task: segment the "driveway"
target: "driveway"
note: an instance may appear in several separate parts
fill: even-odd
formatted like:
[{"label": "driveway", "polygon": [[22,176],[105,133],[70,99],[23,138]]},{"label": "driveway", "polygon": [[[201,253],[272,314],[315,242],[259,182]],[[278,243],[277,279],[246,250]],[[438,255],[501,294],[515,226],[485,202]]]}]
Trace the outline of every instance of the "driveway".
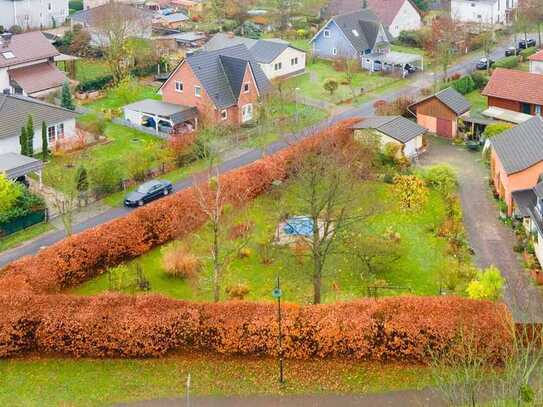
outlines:
[{"label": "driveway", "polygon": [[[223,162],[219,167],[220,172],[224,172],[244,166],[260,158],[264,154],[269,154],[284,148],[294,140],[309,136],[313,132],[327,127],[334,123],[348,118],[374,115],[373,100],[361,105],[342,112],[316,125],[295,134],[286,137],[286,141],[280,141],[267,146],[264,150],[256,149],[249,151],[238,157]],[[66,236],[63,230],[57,230],[41,236],[23,245],[4,252],[0,253],[0,269],[11,262],[25,256],[35,254],[43,247],[49,246],[61,240]],[[379,99],[390,101],[399,96],[416,96],[421,89],[432,85],[434,78],[431,73],[420,73],[408,84],[402,88],[380,96]],[[73,225],[73,233],[77,233],[125,215],[131,210],[124,208],[112,208],[100,214]],[[475,55],[472,58],[452,66],[449,70],[449,75],[455,72],[467,73],[472,71],[479,56]],[[193,177],[189,177],[174,184],[174,191],[180,191],[191,186]],[[503,55],[506,46],[502,45],[493,52],[493,56]],[[441,78],[442,74],[436,74],[437,79]]]},{"label": "driveway", "polygon": [[503,224],[499,219],[499,211],[489,189],[489,170],[482,161],[480,153],[470,152],[462,147],[454,146],[442,140],[432,138],[429,150],[420,160],[421,165],[447,163],[457,169],[459,177],[461,199],[464,215],[464,222],[466,226],[471,246],[475,253],[475,260],[477,265],[482,268],[494,265],[499,268],[506,281],[504,300],[512,311],[516,322],[543,322],[543,304],[542,295],[527,272],[521,267],[520,258],[512,249],[515,244],[516,239],[511,228]]}]

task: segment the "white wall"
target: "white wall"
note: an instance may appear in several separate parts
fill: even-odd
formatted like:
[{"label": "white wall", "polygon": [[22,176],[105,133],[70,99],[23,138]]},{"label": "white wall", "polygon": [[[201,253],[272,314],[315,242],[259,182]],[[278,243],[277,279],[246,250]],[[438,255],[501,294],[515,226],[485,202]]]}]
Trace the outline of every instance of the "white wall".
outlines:
[{"label": "white wall", "polygon": [[519,0],[451,0],[451,16],[452,18],[462,22],[481,22],[487,24],[506,23],[506,10],[516,6]]},{"label": "white wall", "polygon": [[534,246],[535,254],[540,264],[543,264],[543,237],[538,231],[537,234],[537,239],[534,239]]},{"label": "white wall", "polygon": [[[260,64],[261,68],[269,80],[279,77],[291,75],[294,73],[305,70],[306,60],[306,53],[293,48],[289,47],[282,52],[275,60],[268,64]],[[282,66],[281,70],[275,71],[274,67],[277,62],[281,62]],[[291,65],[291,58],[298,58],[298,65]]]},{"label": "white wall", "polygon": [[543,61],[530,61],[529,66],[529,70],[532,74],[533,73],[543,74]]},{"label": "white wall", "polygon": [[128,109],[123,109],[124,111],[124,118],[131,123],[137,125],[141,125],[142,123],[142,116],[141,112],[136,111]]},{"label": "white wall", "polygon": [[[0,154],[2,154],[11,152],[16,153],[20,153],[20,147],[19,138],[20,134],[17,134],[10,137],[4,138],[0,138]],[[41,123],[34,123],[35,130],[33,144],[34,152],[40,152],[42,148],[42,144]],[[64,134],[65,132],[64,140],[72,138],[76,135],[76,127],[75,118],[64,122]]]},{"label": "white wall", "polygon": [[389,31],[394,38],[398,37],[401,31],[412,30],[419,30],[422,26],[422,20],[420,15],[413,5],[408,1],[406,0],[400,9],[398,13],[389,27]]},{"label": "white wall", "polygon": [[30,28],[51,28],[53,25],[53,18],[58,26],[62,25],[69,15],[69,11],[68,0],[21,0],[17,1],[5,0],[0,0],[0,25],[2,25],[7,29],[13,25],[18,25],[25,29]]}]

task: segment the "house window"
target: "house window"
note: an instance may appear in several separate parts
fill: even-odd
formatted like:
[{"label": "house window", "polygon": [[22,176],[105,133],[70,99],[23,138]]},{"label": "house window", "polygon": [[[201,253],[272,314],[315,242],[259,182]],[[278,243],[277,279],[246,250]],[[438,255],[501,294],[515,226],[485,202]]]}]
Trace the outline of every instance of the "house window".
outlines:
[{"label": "house window", "polygon": [[338,51],[337,48],[332,48],[332,55],[335,55],[333,56],[337,55]]},{"label": "house window", "polygon": [[298,58],[296,57],[294,58],[292,58],[291,61],[291,66],[299,65],[298,64]]},{"label": "house window", "polygon": [[250,86],[248,82],[247,82],[243,84],[243,91],[244,93],[248,93],[250,89]]},{"label": "house window", "polygon": [[274,70],[277,71],[281,70],[282,68],[282,63],[280,62],[276,63],[274,65]]},{"label": "house window", "polygon": [[175,81],[175,88],[176,92],[181,93],[183,92],[183,82],[179,81]]},{"label": "house window", "polygon": [[3,52],[2,54],[5,59],[11,59],[15,58],[15,55],[10,51],[6,51],[8,52]]},{"label": "house window", "polygon": [[194,93],[196,97],[201,97],[201,87],[199,86],[195,86],[194,89]]},{"label": "house window", "polygon": [[227,120],[228,116],[227,110],[225,109],[223,110],[221,110],[220,115],[221,116],[221,120]]},{"label": "house window", "polygon": [[326,29],[323,32],[323,37],[326,38],[330,38],[331,34],[330,30]]},{"label": "house window", "polygon": [[48,11],[52,11],[52,3],[48,3]]},{"label": "house window", "polygon": [[535,105],[535,113],[536,115],[541,116],[542,112],[542,106],[540,105]]},{"label": "house window", "polygon": [[50,143],[54,143],[56,140],[56,128],[55,126],[51,126],[47,128],[48,134],[48,142]]},{"label": "house window", "polygon": [[253,116],[253,106],[252,104],[248,104],[243,106],[242,107],[242,117],[241,119],[242,123],[252,120]]},{"label": "house window", "polygon": [[63,139],[65,134],[64,131],[64,123],[60,123],[57,127],[57,138],[59,139]]}]

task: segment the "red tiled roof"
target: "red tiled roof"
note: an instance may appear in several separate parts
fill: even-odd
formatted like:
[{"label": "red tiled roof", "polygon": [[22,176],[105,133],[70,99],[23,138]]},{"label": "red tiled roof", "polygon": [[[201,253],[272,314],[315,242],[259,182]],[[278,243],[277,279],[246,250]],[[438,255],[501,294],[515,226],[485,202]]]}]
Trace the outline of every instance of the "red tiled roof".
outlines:
[{"label": "red tiled roof", "polygon": [[12,70],[9,71],[10,78],[14,81],[28,94],[30,94],[58,87],[62,85],[66,79],[65,75],[51,63],[46,62],[40,64],[32,65]]},{"label": "red tiled roof", "polygon": [[481,95],[494,97],[539,105],[543,105],[543,75],[521,71],[501,68],[497,68],[492,75],[488,83],[484,89]]},{"label": "red tiled roof", "polygon": [[540,50],[540,51],[530,56],[529,59],[531,61],[539,61],[543,62],[543,50]]},{"label": "red tiled roof", "polygon": [[[0,45],[0,67],[6,67],[41,59],[50,58],[60,54],[53,45],[52,45],[42,33],[37,31],[13,35],[8,44],[4,44]],[[10,55],[10,57],[6,59],[6,55]]]}]

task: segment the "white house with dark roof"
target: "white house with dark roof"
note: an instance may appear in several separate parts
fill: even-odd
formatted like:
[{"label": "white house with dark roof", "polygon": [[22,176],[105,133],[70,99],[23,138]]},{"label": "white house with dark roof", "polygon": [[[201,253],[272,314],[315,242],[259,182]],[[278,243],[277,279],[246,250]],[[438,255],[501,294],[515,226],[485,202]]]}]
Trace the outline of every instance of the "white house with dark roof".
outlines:
[{"label": "white house with dark roof", "polygon": [[25,30],[30,29],[35,29],[50,28],[61,25],[65,22],[69,15],[69,7],[68,0],[24,0],[14,1],[4,0],[0,2],[0,25],[7,29],[15,25],[19,26]]},{"label": "white house with dark roof", "polygon": [[19,140],[21,129],[27,122],[29,116],[32,116],[35,131],[33,141],[33,145],[34,151],[39,152],[42,148],[42,143],[41,126],[44,121],[47,127],[48,141],[48,146],[53,146],[58,142],[67,141],[76,137],[76,130],[75,119],[77,114],[75,112],[28,97],[12,95],[0,95],[0,145],[0,154],[15,153],[20,153],[20,145]]},{"label": "white house with dark roof", "polygon": [[5,34],[0,37],[0,92],[5,93],[19,94],[27,96],[38,97],[43,96],[53,91],[58,90],[67,79],[64,73],[59,70],[54,63],[54,58],[60,54],[41,32],[35,31],[11,36]]},{"label": "white house with dark roof", "polygon": [[376,116],[362,119],[361,121],[350,127],[354,129],[354,138],[364,141],[368,141],[367,137],[375,138],[383,149],[386,145],[391,144],[400,146],[398,153],[400,156],[404,156],[408,158],[413,158],[419,155],[423,148],[423,136],[427,131],[425,128],[410,120],[401,116]]},{"label": "white house with dark roof", "polygon": [[461,22],[470,23],[487,24],[491,25],[496,24],[509,24],[512,20],[512,14],[514,9],[518,6],[519,0],[450,0],[450,7],[451,17],[456,20]]},{"label": "white house with dark roof", "polygon": [[306,53],[287,42],[279,39],[274,39],[256,40],[248,38],[236,36],[228,33],[217,33],[205,44],[204,48],[207,52],[221,49],[236,45],[242,44],[246,46],[269,80],[285,78],[304,73],[306,64]]}]

